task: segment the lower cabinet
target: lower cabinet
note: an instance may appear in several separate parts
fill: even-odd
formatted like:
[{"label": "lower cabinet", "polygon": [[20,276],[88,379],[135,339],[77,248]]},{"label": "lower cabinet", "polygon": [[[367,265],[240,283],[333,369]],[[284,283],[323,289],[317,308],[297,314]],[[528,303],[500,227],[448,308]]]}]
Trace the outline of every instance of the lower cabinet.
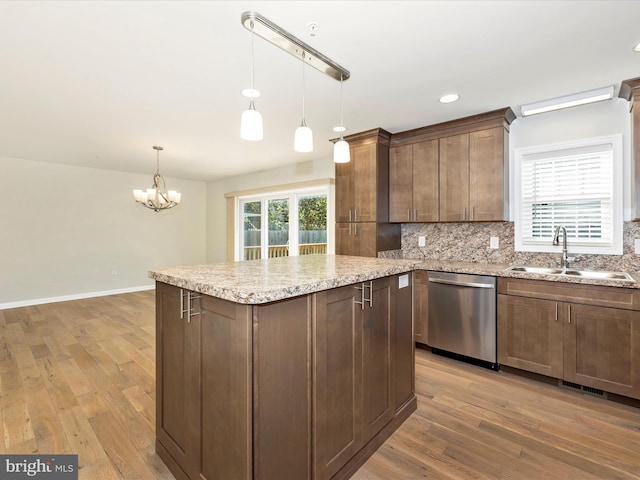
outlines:
[{"label": "lower cabinet", "polygon": [[511,279],[500,279],[498,301],[498,360],[501,364],[545,375],[592,388],[640,399],[640,310],[640,291],[630,289]]},{"label": "lower cabinet", "polygon": [[412,276],[408,273],[261,305],[244,305],[190,292],[160,282],[156,283],[157,365],[156,451],[178,479],[348,479],[352,468],[357,468],[375,449],[370,447],[377,441],[379,445],[415,410]]}]

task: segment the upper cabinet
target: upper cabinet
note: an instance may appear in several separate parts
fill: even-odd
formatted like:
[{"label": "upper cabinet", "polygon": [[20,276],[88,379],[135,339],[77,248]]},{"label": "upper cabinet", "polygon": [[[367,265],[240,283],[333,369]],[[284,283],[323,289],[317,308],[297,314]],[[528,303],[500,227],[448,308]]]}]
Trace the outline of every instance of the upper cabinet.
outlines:
[{"label": "upper cabinet", "polygon": [[375,129],[345,137],[350,145],[351,162],[342,164],[336,164],[336,254],[376,257],[379,251],[400,249],[401,230],[399,225],[389,223],[389,141],[391,134],[382,129]]},{"label": "upper cabinet", "polygon": [[397,147],[390,149],[389,185],[389,222],[433,222],[438,220],[438,186],[439,148],[437,139]]},{"label": "upper cabinet", "polygon": [[632,173],[634,180],[634,197],[633,220],[640,220],[640,77],[623,81],[620,88],[619,97],[629,101],[630,105],[632,128]]},{"label": "upper cabinet", "polygon": [[509,107],[491,112],[396,134],[392,138],[390,156],[390,222],[423,222],[502,221],[507,219],[508,171],[508,138],[509,126],[516,116]]}]

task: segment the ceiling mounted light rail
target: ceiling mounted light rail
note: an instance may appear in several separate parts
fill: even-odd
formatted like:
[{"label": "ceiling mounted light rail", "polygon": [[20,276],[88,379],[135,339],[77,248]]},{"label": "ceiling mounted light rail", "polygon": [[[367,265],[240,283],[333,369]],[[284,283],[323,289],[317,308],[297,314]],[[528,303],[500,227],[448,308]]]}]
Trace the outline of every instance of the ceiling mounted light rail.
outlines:
[{"label": "ceiling mounted light rail", "polygon": [[304,42],[258,13],[253,11],[246,11],[241,16],[241,21],[244,27],[271,43],[318,70],[339,81],[349,79],[350,72],[335,62]]}]

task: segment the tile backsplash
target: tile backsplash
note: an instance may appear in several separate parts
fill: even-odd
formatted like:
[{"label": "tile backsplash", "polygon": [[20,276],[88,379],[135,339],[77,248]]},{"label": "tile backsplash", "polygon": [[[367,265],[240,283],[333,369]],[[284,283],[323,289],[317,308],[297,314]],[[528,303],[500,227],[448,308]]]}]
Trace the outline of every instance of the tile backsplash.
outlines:
[{"label": "tile backsplash", "polygon": [[[559,266],[562,247],[558,247],[558,253],[514,252],[514,222],[466,222],[464,223],[447,223],[403,224],[401,251],[382,252],[380,256],[401,258],[491,263],[548,266]],[[604,270],[621,270],[635,272],[640,271],[640,255],[634,254],[634,240],[640,237],[640,222],[624,222],[624,246],[622,255],[614,255],[572,254],[570,242],[568,250],[570,256],[577,257],[570,265],[577,268]],[[490,237],[497,237],[499,241],[499,249],[490,249]],[[425,247],[419,247],[419,236],[425,236]]]}]

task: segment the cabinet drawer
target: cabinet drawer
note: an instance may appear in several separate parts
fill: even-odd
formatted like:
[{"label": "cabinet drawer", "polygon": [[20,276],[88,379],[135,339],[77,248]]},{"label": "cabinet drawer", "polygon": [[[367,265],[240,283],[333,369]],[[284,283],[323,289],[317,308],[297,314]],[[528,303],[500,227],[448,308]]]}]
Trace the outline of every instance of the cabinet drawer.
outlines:
[{"label": "cabinet drawer", "polygon": [[556,281],[532,280],[508,278],[498,278],[498,293],[518,296],[553,300],[557,301],[619,308],[630,310],[640,310],[640,290],[627,288],[569,283]]}]

